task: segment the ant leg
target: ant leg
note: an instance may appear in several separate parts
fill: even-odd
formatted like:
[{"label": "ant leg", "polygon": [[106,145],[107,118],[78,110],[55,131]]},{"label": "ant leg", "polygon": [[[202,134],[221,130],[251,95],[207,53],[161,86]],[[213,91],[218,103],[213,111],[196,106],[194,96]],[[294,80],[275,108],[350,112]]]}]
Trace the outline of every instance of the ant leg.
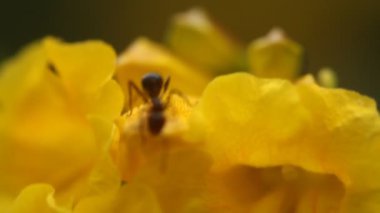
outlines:
[{"label": "ant leg", "polygon": [[169,76],[168,76],[164,83],[163,88],[163,92],[164,94],[167,90],[170,84],[171,77]]},{"label": "ant leg", "polygon": [[129,101],[128,105],[129,103],[129,115],[133,114],[132,113],[132,90],[135,90],[137,93],[138,94],[142,97],[143,101],[146,103],[148,102],[148,98],[145,95],[137,86],[133,81],[128,81],[128,89]]},{"label": "ant leg", "polygon": [[166,100],[165,107],[167,107],[169,105],[171,98],[172,95],[177,95],[183,99],[187,105],[192,106],[191,102],[190,101],[187,96],[180,91],[181,90],[175,89],[171,89],[168,95],[167,102]]}]

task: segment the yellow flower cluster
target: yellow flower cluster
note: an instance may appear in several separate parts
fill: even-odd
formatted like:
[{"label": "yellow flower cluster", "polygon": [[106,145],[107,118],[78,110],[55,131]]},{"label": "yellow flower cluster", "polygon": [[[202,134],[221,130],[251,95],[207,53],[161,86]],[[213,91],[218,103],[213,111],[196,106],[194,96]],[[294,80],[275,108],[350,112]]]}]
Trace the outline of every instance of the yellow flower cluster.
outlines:
[{"label": "yellow flower cluster", "polygon": [[[138,39],[118,57],[110,46],[100,41],[88,41],[76,43],[66,43],[55,38],[48,37],[25,48],[14,58],[2,64],[0,70],[0,212],[22,213],[37,212],[41,213],[186,212],[212,212],[305,213],[312,212],[371,213],[380,211],[380,118],[374,100],[352,91],[334,88],[337,82],[332,70],[322,69],[318,85],[311,75],[300,77],[302,62],[302,48],[277,29],[270,32],[268,36],[253,41],[246,52],[211,22],[203,11],[197,9],[175,17],[167,37],[168,49],[145,38]],[[149,129],[149,118],[157,101],[144,103],[144,98],[130,94],[130,82],[138,84],[144,75],[153,71],[171,80],[168,91],[158,99],[165,107],[160,111],[166,120],[160,134],[153,134]],[[239,69],[250,71],[219,75]]]}]

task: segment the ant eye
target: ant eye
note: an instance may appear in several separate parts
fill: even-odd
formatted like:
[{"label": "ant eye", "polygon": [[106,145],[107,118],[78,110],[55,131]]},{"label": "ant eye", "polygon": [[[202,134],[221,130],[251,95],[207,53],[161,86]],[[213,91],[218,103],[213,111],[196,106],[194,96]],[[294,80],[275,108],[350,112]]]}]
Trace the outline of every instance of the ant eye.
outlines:
[{"label": "ant eye", "polygon": [[159,94],[161,90],[163,82],[162,78],[159,74],[153,73],[149,73],[145,75],[144,75],[141,82],[144,91],[148,93],[150,97],[157,97]]}]

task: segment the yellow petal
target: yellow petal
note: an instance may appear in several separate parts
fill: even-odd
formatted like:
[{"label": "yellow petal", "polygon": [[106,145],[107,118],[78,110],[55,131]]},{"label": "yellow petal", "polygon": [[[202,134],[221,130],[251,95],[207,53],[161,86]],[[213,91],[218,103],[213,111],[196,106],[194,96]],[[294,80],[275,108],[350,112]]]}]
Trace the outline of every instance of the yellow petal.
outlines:
[{"label": "yellow petal", "polygon": [[12,115],[7,124],[7,128],[1,136],[1,145],[2,160],[0,164],[1,172],[0,181],[4,186],[3,190],[18,190],[25,185],[36,181],[49,183],[59,190],[70,190],[72,181],[78,180],[85,175],[86,170],[90,169],[92,162],[97,156],[98,149],[95,137],[90,125],[87,122],[79,113],[74,111],[72,105],[68,104],[47,81],[34,90],[32,94],[21,103]]},{"label": "yellow petal", "polygon": [[143,184],[127,183],[122,185],[120,174],[106,151],[90,176],[90,180],[88,183],[89,189],[79,201],[74,210],[75,213],[97,213],[110,212],[108,213],[139,212],[161,212],[159,204],[155,195],[150,188]]},{"label": "yellow petal", "polygon": [[54,191],[53,187],[47,184],[34,184],[25,188],[21,192],[11,205],[7,212],[14,213],[28,213],[32,212],[47,213],[67,213],[71,212],[68,208],[59,207],[56,203],[54,197]]},{"label": "yellow petal", "polygon": [[119,116],[124,105],[124,96],[120,87],[115,80],[109,80],[101,89],[91,96],[87,96],[87,100],[85,100],[87,109],[85,110],[90,114],[95,115],[103,117],[108,120],[115,120]]},{"label": "yellow petal", "polygon": [[117,192],[109,193],[99,194],[99,196],[91,197],[79,203],[74,212],[77,213],[105,213],[103,212],[112,213],[144,213],[142,212],[161,213],[160,206],[150,188],[143,185],[137,184],[127,184],[120,187]]},{"label": "yellow petal", "polygon": [[144,212],[161,213],[161,209],[156,197],[152,192],[149,187],[142,185],[135,184],[126,185],[122,187],[119,193],[117,201],[117,205],[115,205],[117,208],[115,212],[136,213]]},{"label": "yellow petal", "polygon": [[302,55],[303,51],[301,46],[293,41],[285,37],[283,32],[278,29],[273,29],[268,35],[262,38],[255,40],[249,45],[248,54],[248,60],[252,73],[260,77],[262,77],[292,79],[296,78],[300,71],[302,64],[303,57]]},{"label": "yellow petal", "polygon": [[259,212],[273,213],[277,213],[287,211],[289,211],[286,205],[283,204],[283,200],[286,195],[283,188],[279,188],[273,192],[269,193],[259,200],[255,202],[250,210],[250,212],[254,213]]},{"label": "yellow petal", "polygon": [[[2,157],[0,164],[0,183],[1,193],[10,194],[16,194],[27,185],[37,182],[44,182],[52,185],[57,191],[58,196],[70,199],[77,198],[90,171],[97,158],[101,149],[107,141],[107,137],[101,135],[110,135],[113,129],[103,126],[99,130],[90,122],[91,118],[82,109],[72,96],[67,91],[67,87],[62,83],[62,79],[51,71],[48,67],[48,59],[45,53],[45,48],[41,43],[37,43],[23,51],[20,55],[8,62],[2,67],[0,81],[0,103],[2,103],[1,116],[0,141],[0,153]],[[110,106],[109,112],[95,112],[110,117],[116,117],[115,108],[120,108],[121,102],[116,100],[117,107]]]},{"label": "yellow petal", "polygon": [[91,212],[111,212],[112,207],[115,197],[120,190],[121,182],[120,176],[115,166],[111,160],[107,152],[104,152],[90,176],[88,183],[87,181],[88,189],[84,194],[75,207],[74,212],[84,212],[82,213]]},{"label": "yellow petal", "polygon": [[[297,192],[289,192],[285,199],[291,199],[292,208],[298,208],[300,213],[311,207],[321,212],[342,210],[341,211],[354,212],[350,208],[356,209],[356,212],[377,212],[379,196],[377,192],[380,188],[380,167],[377,163],[380,159],[380,120],[374,101],[357,93],[338,89],[323,89],[314,84],[312,80],[305,80],[294,86],[286,81],[258,79],[246,74],[235,74],[218,78],[207,87],[191,118],[191,128],[198,139],[205,141],[207,152],[212,154],[216,163],[214,169],[222,174],[236,167],[244,166],[255,172],[243,173],[232,172],[235,181],[217,185],[223,189],[234,188],[229,194],[234,196],[223,196],[222,203],[233,208],[254,206],[254,196],[249,196],[250,200],[245,204],[235,200],[246,193],[255,193],[255,186],[265,186],[265,182],[269,181],[268,187],[275,189],[285,186],[294,180],[302,185],[289,187]],[[242,182],[240,178],[247,178],[251,175],[252,187],[246,184],[231,186]],[[258,193],[260,198],[266,195],[265,191]]]},{"label": "yellow petal", "polygon": [[121,55],[118,62],[116,76],[127,98],[128,96],[128,81],[134,81],[139,87],[142,76],[149,72],[155,72],[163,76],[163,78],[171,77],[171,88],[177,89],[187,95],[199,95],[203,90],[210,78],[204,73],[189,66],[172,55],[162,47],[144,38],[141,38],[136,41],[123,53]]},{"label": "yellow petal", "polygon": [[375,190],[364,192],[362,192],[350,193],[344,200],[342,212],[354,213],[361,212],[366,213],[370,213],[379,212],[380,210],[380,194],[378,189],[373,189]]},{"label": "yellow petal", "polygon": [[[141,169],[137,176],[132,179],[132,182],[143,183],[150,187],[154,192],[164,212],[179,212],[188,211],[193,208],[202,209],[206,209],[203,203],[196,203],[203,194],[205,190],[206,178],[211,165],[211,160],[208,154],[198,149],[188,148],[173,150],[169,147],[167,153],[164,152],[148,160],[147,166]],[[162,160],[166,160],[166,162],[162,162]],[[165,163],[164,167],[161,163]]]},{"label": "yellow petal", "polygon": [[116,56],[112,48],[108,45],[100,41],[90,41],[74,43],[65,43],[53,38],[49,37],[44,40],[44,45],[48,57],[49,63],[55,71],[73,99],[78,105],[78,107],[89,114],[94,114],[102,116],[108,119],[114,120],[120,113],[123,106],[123,97],[121,89],[114,80],[111,80],[112,75],[114,74],[116,61]]},{"label": "yellow petal", "polygon": [[5,113],[14,109],[22,98],[29,92],[31,88],[35,87],[35,85],[39,83],[44,74],[46,70],[46,57],[43,49],[39,41],[30,45],[21,51],[18,58],[9,60],[1,64],[0,71],[1,75],[0,76],[0,131],[6,128],[8,120],[9,113]]},{"label": "yellow petal", "polygon": [[50,61],[55,67],[65,86],[72,91],[82,91],[85,93],[94,91],[105,85],[107,81],[111,79],[115,69],[116,55],[113,48],[101,41],[96,41],[96,40],[77,43],[65,43],[54,38],[49,37],[44,40],[44,45],[47,51],[48,57]]},{"label": "yellow petal", "polygon": [[168,31],[166,40],[170,48],[185,59],[209,71],[212,71],[214,75],[223,72],[235,70],[239,70],[242,66],[243,58],[242,49],[238,43],[231,38],[214,23],[212,21],[204,10],[197,8],[195,8],[183,13],[178,14],[174,16]]},{"label": "yellow petal", "polygon": [[[208,85],[199,103],[195,108],[191,120],[191,128],[195,128],[190,132],[194,135],[198,135],[200,141],[205,141],[213,155],[217,155],[218,164],[223,165],[231,160],[237,163],[241,160],[241,163],[264,166],[271,164],[269,160],[278,157],[273,156],[275,149],[268,154],[268,150],[272,149],[270,142],[285,146],[287,140],[300,130],[308,119],[307,112],[301,104],[296,90],[287,80],[280,80],[258,79],[249,74],[238,73],[217,78]],[[241,148],[247,146],[245,150]],[[226,153],[225,154],[225,150],[230,150]]]},{"label": "yellow petal", "polygon": [[[354,92],[340,89],[325,89],[313,84],[301,84],[298,85],[298,90],[303,103],[311,113],[312,117],[312,126],[305,130],[304,134],[313,135],[303,144],[313,148],[313,151],[321,162],[324,170],[331,170],[331,172],[338,175],[347,185],[358,184],[362,187],[367,186],[364,188],[380,187],[380,183],[376,179],[377,175],[380,175],[379,165],[371,163],[377,158],[376,152],[380,149],[380,121],[375,102],[371,99]],[[357,162],[357,158],[362,160]],[[303,137],[299,139],[305,140]]]}]

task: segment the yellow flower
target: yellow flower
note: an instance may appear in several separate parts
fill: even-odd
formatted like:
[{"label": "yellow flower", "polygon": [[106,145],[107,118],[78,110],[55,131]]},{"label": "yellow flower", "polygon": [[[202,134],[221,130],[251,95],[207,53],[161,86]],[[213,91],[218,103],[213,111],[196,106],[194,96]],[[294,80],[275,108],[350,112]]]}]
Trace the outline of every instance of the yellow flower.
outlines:
[{"label": "yellow flower", "polygon": [[[209,83],[209,74],[178,59],[163,47],[143,38],[137,40],[117,60],[112,48],[100,41],[89,41],[69,44],[49,37],[28,47],[17,56],[0,67],[0,190],[0,210],[13,213],[40,212],[68,213],[139,212],[257,212],[274,213],[287,212],[304,213],[313,212],[370,213],[380,211],[380,121],[375,101],[354,92],[341,89],[322,88],[315,83],[312,77],[307,76],[293,83],[285,79],[296,80],[301,64],[302,47],[286,38],[278,31],[272,31],[269,36],[251,43],[248,55],[253,74],[271,79],[259,78],[247,73],[237,73],[219,77]],[[230,65],[240,51],[197,10],[178,23],[182,28],[173,28],[170,40],[173,49],[202,68],[219,70]],[[148,116],[152,111],[153,102],[144,103],[136,96],[129,97],[128,85],[131,81],[138,85],[142,76],[152,70],[166,78],[171,77],[171,88],[160,96],[164,125],[158,135],[148,129]],[[177,40],[182,34],[182,30],[189,30],[199,43],[209,44],[210,57],[203,60],[193,53],[197,46],[187,52],[187,44]],[[336,87],[334,73],[324,70],[319,78],[321,86]],[[133,101],[133,108],[121,116],[124,96]],[[198,29],[199,25],[188,27],[188,18],[205,22],[207,27]],[[173,88],[182,91],[185,95],[169,92]],[[207,43],[211,38],[217,38],[214,43]]]},{"label": "yellow flower", "polygon": [[[91,41],[68,44],[53,38],[46,38],[27,47],[15,58],[2,65],[0,73],[0,154],[2,159],[0,163],[0,209],[4,210],[8,208],[17,209],[22,208],[9,205],[15,197],[20,193],[18,200],[28,200],[32,203],[33,193],[40,197],[50,194],[55,190],[55,194],[60,202],[66,206],[70,206],[72,202],[78,199],[84,187],[87,178],[100,155],[110,142],[114,129],[113,120],[119,116],[123,102],[122,92],[116,82],[111,79],[115,66],[116,59],[115,54],[111,47],[100,41]],[[32,185],[37,183],[46,183],[44,185]],[[19,203],[16,199],[15,205]]]},{"label": "yellow flower", "polygon": [[214,161],[204,197],[210,212],[376,212],[380,211],[380,166],[379,162],[380,142],[380,121],[375,102],[371,99],[353,92],[340,89],[325,89],[318,86],[309,77],[295,85],[283,80],[258,79],[248,74],[238,73],[218,78],[209,84],[195,109],[191,118],[191,135],[196,135],[198,140],[204,141],[207,152],[212,155]]},{"label": "yellow flower", "polygon": [[[116,181],[100,193],[79,203],[75,212],[137,212],[141,211],[158,212],[289,212],[305,213],[310,212],[375,212],[379,211],[380,166],[376,163],[379,159],[380,143],[380,120],[374,101],[357,93],[340,89],[327,89],[319,87],[309,75],[294,85],[287,80],[257,78],[249,74],[238,73],[220,77],[210,83],[194,108],[190,106],[179,96],[173,96],[169,106],[165,113],[167,121],[161,135],[155,136],[150,134],[146,126],[147,104],[134,109],[132,115],[125,115],[119,121],[121,139],[114,144],[112,156],[125,183],[121,185]],[[104,178],[105,182],[116,178]],[[114,177],[119,175],[114,172]]]},{"label": "yellow flower", "polygon": [[[370,176],[364,172],[379,171],[378,166],[367,162],[377,162],[376,153],[379,148],[379,119],[374,102],[370,99],[353,92],[337,89],[324,89],[315,84],[311,77],[306,77],[295,84],[285,80],[273,79],[260,79],[247,74],[240,73],[219,78],[209,84],[193,110],[181,97],[174,96],[165,112],[167,121],[163,130],[158,136],[151,135],[147,128],[147,114],[150,106],[145,104],[134,107],[132,115],[126,114],[118,121],[122,138],[112,145],[112,156],[124,183],[121,187],[115,180],[113,186],[94,196],[88,201],[79,202],[76,212],[136,212],[140,211],[163,212],[349,212],[370,212],[378,210],[376,190],[380,187],[377,183],[380,174],[373,175],[371,180],[362,180]],[[162,63],[167,67],[175,67],[173,63],[155,56],[144,62],[137,59],[152,55],[147,51],[136,55],[136,46],[148,50],[144,40],[139,45],[135,45],[123,56],[129,69],[124,74],[124,79],[134,79],[137,83],[143,72],[149,71],[152,58],[156,58],[155,65]],[[158,69],[163,76],[174,74],[176,69]],[[358,164],[357,160],[365,156],[369,159]],[[284,71],[294,71],[285,66]],[[190,130],[187,122],[190,118]],[[368,140],[368,144],[360,143]]]}]

